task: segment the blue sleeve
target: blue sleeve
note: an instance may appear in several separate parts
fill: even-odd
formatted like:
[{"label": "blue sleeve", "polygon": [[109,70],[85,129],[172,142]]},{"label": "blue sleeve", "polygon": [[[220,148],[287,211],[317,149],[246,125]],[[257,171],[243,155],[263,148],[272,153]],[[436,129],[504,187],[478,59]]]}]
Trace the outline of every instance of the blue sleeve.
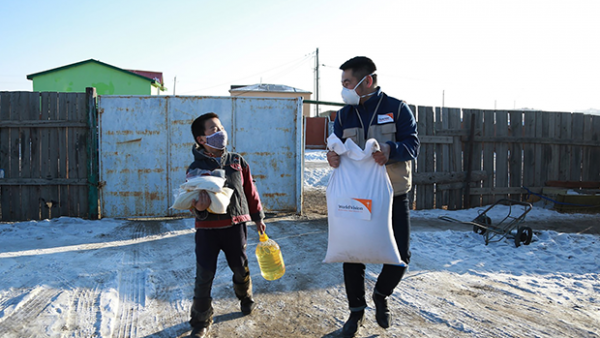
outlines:
[{"label": "blue sleeve", "polygon": [[403,102],[401,102],[401,108],[399,116],[396,122],[396,142],[387,142],[390,146],[390,159],[397,161],[409,161],[417,158],[420,146],[420,142],[418,138],[417,125],[413,114],[409,107]]},{"label": "blue sleeve", "polygon": [[334,134],[342,141],[343,129],[340,122],[340,116],[342,111],[341,109],[336,113],[336,117],[334,121]]}]

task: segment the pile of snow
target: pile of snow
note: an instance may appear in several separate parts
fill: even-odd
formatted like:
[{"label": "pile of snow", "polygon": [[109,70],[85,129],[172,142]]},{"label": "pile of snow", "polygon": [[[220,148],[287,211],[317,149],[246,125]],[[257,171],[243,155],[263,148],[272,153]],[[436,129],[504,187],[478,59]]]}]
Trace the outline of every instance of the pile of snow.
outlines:
[{"label": "pile of snow", "polygon": [[[512,209],[507,206],[499,204],[488,210],[490,206],[478,207],[469,209],[448,211],[439,209],[425,210],[411,210],[410,214],[411,218],[422,219],[431,219],[438,218],[442,216],[447,216],[460,221],[468,222],[473,220],[483,213],[492,219],[493,224],[498,224],[508,216],[515,217],[525,214],[525,221],[538,221],[551,220],[555,222],[559,222],[563,221],[568,223],[575,222],[579,219],[586,220],[597,220],[600,226],[600,216],[597,214],[577,214],[561,213],[557,211],[548,209],[534,205],[531,210],[526,213],[525,209],[519,206],[513,206]],[[508,219],[503,224],[509,223],[512,220]]]},{"label": "pile of snow", "polygon": [[325,162],[327,161],[326,156],[327,150],[311,150],[307,149],[306,151],[305,149],[305,162]]},{"label": "pile of snow", "polygon": [[304,184],[304,189],[309,190],[325,190],[332,172],[332,168],[328,164],[326,157],[327,150],[305,150],[305,157]]}]

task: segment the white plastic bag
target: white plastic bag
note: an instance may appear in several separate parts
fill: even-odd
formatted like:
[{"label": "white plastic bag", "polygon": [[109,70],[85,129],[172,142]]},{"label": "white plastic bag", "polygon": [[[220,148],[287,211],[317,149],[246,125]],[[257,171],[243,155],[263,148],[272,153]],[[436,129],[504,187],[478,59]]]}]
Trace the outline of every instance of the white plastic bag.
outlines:
[{"label": "white plastic bag", "polygon": [[328,246],[324,263],[343,262],[389,264],[407,266],[402,260],[398,251],[392,228],[392,213],[393,189],[385,168],[374,161],[372,153],[379,150],[379,145],[375,139],[367,140],[364,151],[349,138],[344,144],[336,135],[332,134],[328,139],[328,149],[333,151],[340,155],[340,164],[338,168],[334,169],[326,191],[329,229]]},{"label": "white plastic bag", "polygon": [[211,200],[211,203],[207,210],[211,213],[218,214],[226,214],[229,203],[234,190],[230,188],[224,187],[222,191],[214,192],[208,191],[208,194]]},{"label": "white plastic bag", "polygon": [[189,210],[192,206],[193,201],[198,199],[199,190],[191,190],[177,189],[174,194],[175,200],[171,208],[179,210]]},{"label": "white plastic bag", "polygon": [[194,190],[205,190],[215,192],[217,192],[221,190],[225,182],[225,178],[220,177],[216,176],[194,176],[189,178],[188,178],[186,182],[180,185],[181,189],[189,191]]},{"label": "white plastic bag", "polygon": [[211,200],[211,203],[207,210],[212,213],[217,214],[225,214],[233,193],[233,189],[223,187],[225,183],[224,173],[217,172],[217,170],[212,172],[207,170],[197,170],[190,173],[185,183],[181,184],[174,194],[175,200],[171,208],[179,210],[189,210],[192,206],[193,200],[198,199],[198,195],[201,190],[206,190]]}]

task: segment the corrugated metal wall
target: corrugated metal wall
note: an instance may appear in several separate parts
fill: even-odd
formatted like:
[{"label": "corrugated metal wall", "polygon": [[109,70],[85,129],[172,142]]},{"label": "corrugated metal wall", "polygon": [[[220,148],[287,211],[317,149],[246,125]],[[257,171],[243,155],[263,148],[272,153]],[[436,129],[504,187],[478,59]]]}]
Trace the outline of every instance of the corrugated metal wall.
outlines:
[{"label": "corrugated metal wall", "polygon": [[302,116],[300,99],[252,98],[230,97],[192,97],[100,96],[98,102],[100,137],[100,149],[101,211],[103,217],[161,216],[177,214],[181,211],[168,209],[174,199],[172,192],[184,181],[186,168],[193,160],[191,151],[194,144],[190,129],[191,122],[198,116],[207,112],[216,112],[230,135],[228,150],[241,153],[249,163],[265,209],[269,211],[301,211],[302,167]]}]

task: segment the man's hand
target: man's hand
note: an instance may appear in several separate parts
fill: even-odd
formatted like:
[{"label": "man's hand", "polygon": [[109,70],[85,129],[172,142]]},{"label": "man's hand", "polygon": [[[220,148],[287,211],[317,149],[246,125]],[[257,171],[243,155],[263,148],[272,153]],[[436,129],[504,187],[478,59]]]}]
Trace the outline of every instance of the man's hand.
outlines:
[{"label": "man's hand", "polygon": [[266,225],[265,225],[264,221],[260,220],[262,221],[255,222],[257,231],[260,233],[264,233],[266,229]]},{"label": "man's hand", "polygon": [[381,143],[380,146],[381,150],[373,153],[372,155],[376,163],[380,165],[384,165],[388,162],[389,158],[390,150],[390,146],[386,143]]},{"label": "man's hand", "polygon": [[340,161],[340,156],[336,153],[332,151],[328,151],[327,156],[327,160],[329,164],[332,168],[336,168],[339,167]]},{"label": "man's hand", "polygon": [[207,209],[210,206],[211,202],[210,198],[208,194],[205,190],[201,190],[198,196],[198,200],[194,199],[192,203],[192,207],[199,211],[203,211]]}]

